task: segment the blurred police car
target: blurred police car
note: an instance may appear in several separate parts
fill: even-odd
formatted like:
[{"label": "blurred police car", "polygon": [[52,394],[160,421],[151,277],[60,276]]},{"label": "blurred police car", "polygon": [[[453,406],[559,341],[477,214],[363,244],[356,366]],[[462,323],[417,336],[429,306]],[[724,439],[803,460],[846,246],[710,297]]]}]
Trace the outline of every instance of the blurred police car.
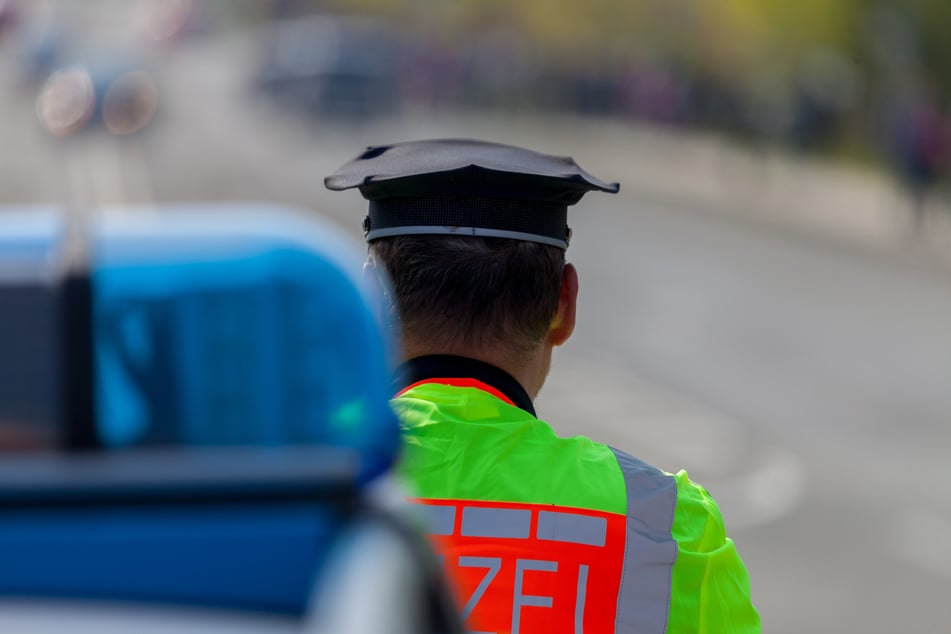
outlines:
[{"label": "blurred police car", "polygon": [[305,17],[281,20],[271,23],[264,33],[258,67],[252,81],[254,88],[279,104],[286,105],[318,117],[357,119],[394,113],[400,106],[400,85],[397,77],[404,48],[403,38],[391,23],[375,18],[349,16],[314,15]]},{"label": "blurred police car", "polygon": [[172,207],[160,213],[98,213],[82,223],[56,209],[5,210],[0,221],[0,345],[9,352],[0,361],[0,569],[0,627],[3,631],[190,632],[459,632],[458,622],[430,551],[404,515],[400,491],[387,477],[399,445],[397,422],[389,408],[388,349],[374,301],[357,280],[361,259],[342,235],[308,217],[261,206],[221,205]]}]

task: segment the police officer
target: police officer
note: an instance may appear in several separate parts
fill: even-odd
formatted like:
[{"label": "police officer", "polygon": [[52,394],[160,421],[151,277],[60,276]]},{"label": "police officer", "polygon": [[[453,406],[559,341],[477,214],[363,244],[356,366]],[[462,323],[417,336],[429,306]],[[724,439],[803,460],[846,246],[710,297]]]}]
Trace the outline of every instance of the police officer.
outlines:
[{"label": "police officer", "polygon": [[481,632],[637,632],[641,634],[672,632],[759,632],[759,617],[751,602],[747,573],[711,496],[683,472],[668,474],[616,449],[583,437],[559,438],[536,414],[532,404],[548,373],[553,348],[566,342],[574,328],[579,275],[564,256],[571,235],[566,211],[588,191],[617,192],[620,186],[594,178],[569,159],[505,145],[469,140],[430,140],[371,147],[324,181],[331,190],[358,188],[370,205],[364,225],[369,246],[368,265],[389,277],[393,307],[399,313],[405,363],[399,369],[395,406],[403,422],[406,442],[401,469],[432,519],[431,532],[453,584],[469,630]]}]

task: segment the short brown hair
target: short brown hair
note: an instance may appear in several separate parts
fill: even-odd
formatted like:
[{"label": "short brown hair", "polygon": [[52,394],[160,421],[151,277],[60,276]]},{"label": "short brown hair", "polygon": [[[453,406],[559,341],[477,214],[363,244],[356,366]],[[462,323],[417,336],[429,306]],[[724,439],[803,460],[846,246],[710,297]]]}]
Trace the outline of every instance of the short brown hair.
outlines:
[{"label": "short brown hair", "polygon": [[561,278],[565,263],[564,250],[553,246],[511,239],[464,236],[411,235],[377,239],[370,244],[370,255],[384,267],[390,278],[402,329],[407,335],[426,339],[440,346],[464,346],[504,345],[521,352],[528,352],[542,341],[557,311]]}]

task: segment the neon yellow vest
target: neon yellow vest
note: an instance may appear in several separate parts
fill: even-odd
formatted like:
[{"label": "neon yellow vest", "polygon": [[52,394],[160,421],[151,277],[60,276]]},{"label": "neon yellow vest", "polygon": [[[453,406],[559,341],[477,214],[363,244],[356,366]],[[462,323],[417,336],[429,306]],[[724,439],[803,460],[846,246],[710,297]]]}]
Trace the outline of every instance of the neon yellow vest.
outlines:
[{"label": "neon yellow vest", "polygon": [[482,617],[496,631],[634,632],[647,633],[759,633],[760,619],[751,601],[747,571],[731,539],[727,538],[719,508],[705,489],[689,480],[686,473],[667,474],[612,448],[583,437],[561,438],[536,417],[478,388],[426,383],[411,388],[392,402],[404,425],[405,448],[398,470],[421,501],[435,515],[434,538],[446,561],[469,580],[458,596],[465,617]]}]

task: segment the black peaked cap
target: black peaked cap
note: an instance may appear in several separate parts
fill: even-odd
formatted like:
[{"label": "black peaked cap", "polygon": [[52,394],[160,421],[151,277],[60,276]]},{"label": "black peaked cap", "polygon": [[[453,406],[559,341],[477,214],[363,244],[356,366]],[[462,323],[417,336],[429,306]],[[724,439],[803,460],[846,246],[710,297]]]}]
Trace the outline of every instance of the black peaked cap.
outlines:
[{"label": "black peaked cap", "polygon": [[368,240],[397,235],[427,234],[468,235],[511,238],[567,247],[570,231],[567,226],[567,207],[578,202],[585,193],[593,190],[616,193],[620,185],[599,180],[581,168],[569,157],[552,156],[513,146],[474,140],[448,139],[418,141],[371,147],[324,180],[330,190],[357,188],[370,203],[365,225]]}]

